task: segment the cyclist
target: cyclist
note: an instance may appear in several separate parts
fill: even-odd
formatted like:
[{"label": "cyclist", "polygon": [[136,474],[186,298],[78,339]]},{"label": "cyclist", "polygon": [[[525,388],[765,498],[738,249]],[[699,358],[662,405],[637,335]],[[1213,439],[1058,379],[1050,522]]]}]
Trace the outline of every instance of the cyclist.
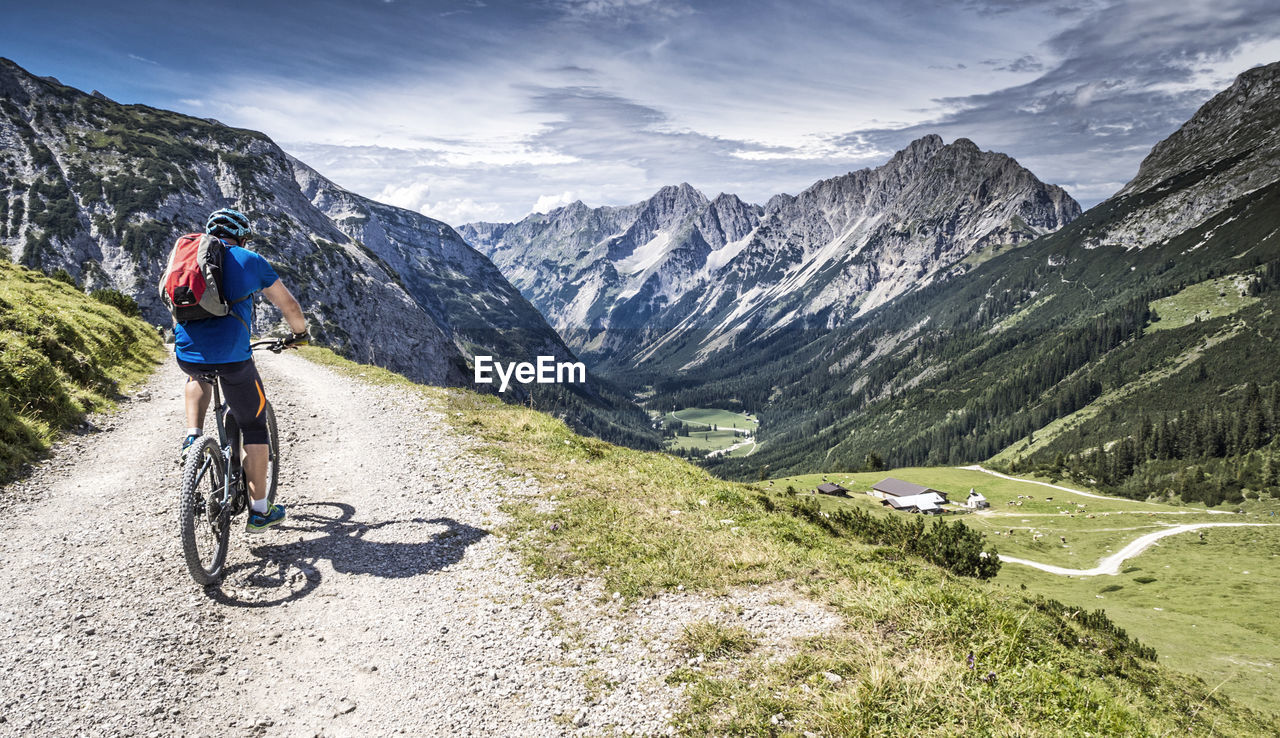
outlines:
[{"label": "cyclist", "polygon": [[251,353],[249,326],[252,316],[252,295],[259,291],[281,311],[293,334],[287,343],[296,344],[307,341],[307,322],[299,304],[264,257],[244,248],[253,236],[250,220],[243,213],[232,209],[219,209],[209,216],[205,232],[220,239],[226,246],[223,262],[223,289],[232,311],[224,316],[175,324],[175,352],[178,365],[188,376],[185,391],[185,406],[188,431],[182,445],[183,453],[201,435],[205,414],[212,396],[212,386],[197,378],[220,376],[227,404],[241,430],[244,446],[243,469],[248,482],[251,501],[247,532],[258,533],[282,521],[286,515],[283,506],[268,503],[266,478],[269,459],[268,433],[265,414],[266,396]]}]

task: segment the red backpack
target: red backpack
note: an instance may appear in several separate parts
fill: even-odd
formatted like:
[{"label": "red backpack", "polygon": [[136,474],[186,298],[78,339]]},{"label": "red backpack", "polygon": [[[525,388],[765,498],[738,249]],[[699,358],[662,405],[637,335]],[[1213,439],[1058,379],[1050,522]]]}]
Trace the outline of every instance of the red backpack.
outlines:
[{"label": "red backpack", "polygon": [[223,283],[223,264],[226,247],[220,239],[208,234],[194,233],[181,236],[176,242],[159,285],[161,297],[176,323],[233,315],[239,319],[231,310],[232,303],[227,300]]}]

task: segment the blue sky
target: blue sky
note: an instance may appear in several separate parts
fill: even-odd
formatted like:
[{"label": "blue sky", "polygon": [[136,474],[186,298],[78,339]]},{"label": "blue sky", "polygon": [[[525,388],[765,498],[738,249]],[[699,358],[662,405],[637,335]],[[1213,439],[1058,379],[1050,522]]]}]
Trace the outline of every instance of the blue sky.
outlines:
[{"label": "blue sky", "polygon": [[1015,0],[856,2],[825,0],[702,2],[694,0],[349,0],[225,2],[5,3],[0,52],[33,72],[128,103],[140,102],[263,131],[328,177],[354,191],[457,224],[473,220],[511,220],[578,199],[593,205],[637,202],[663,185],[688,181],[711,196],[723,191],[757,202],[851,170],[884,162],[894,150],[927,133],[971,138],[982,148],[1009,153],[1046,181],[1062,185],[1086,206],[1107,197],[1132,176],[1148,150],[1245,68],[1280,59],[1280,3],[1269,0],[1099,2]]}]

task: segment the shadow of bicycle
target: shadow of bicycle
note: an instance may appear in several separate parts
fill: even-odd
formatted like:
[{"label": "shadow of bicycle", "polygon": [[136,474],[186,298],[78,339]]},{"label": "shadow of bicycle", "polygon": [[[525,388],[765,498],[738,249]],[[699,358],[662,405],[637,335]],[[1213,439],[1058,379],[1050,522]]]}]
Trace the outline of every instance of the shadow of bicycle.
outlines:
[{"label": "shadow of bicycle", "polygon": [[[256,559],[227,566],[220,585],[206,588],[206,595],[218,603],[234,606],[256,608],[277,606],[303,598],[315,592],[323,579],[317,562],[328,560],[335,572],[389,578],[408,578],[437,571],[460,561],[468,547],[488,535],[487,531],[447,518],[417,518],[366,523],[354,521],[355,507],[344,503],[307,503],[289,506],[289,517],[267,536],[286,535],[295,542],[252,546],[250,550]],[[384,541],[365,538],[369,531],[395,529],[399,531],[396,537],[414,539],[430,530],[429,537],[418,542]]]}]

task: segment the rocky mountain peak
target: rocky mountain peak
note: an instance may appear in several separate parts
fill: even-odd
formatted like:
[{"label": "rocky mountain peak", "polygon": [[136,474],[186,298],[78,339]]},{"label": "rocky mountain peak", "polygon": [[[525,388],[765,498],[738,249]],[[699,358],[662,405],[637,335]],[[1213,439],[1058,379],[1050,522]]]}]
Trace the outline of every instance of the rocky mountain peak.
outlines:
[{"label": "rocky mountain peak", "polygon": [[982,151],[968,138],[946,145],[939,135],[927,135],[912,142],[883,165],[819,181],[796,196],[776,195],[762,208],[722,192],[712,201],[686,183],[661,188],[654,196],[633,206],[595,209],[587,219],[527,219],[504,230],[500,240],[493,240],[493,230],[471,225],[463,228],[574,346],[623,365],[650,357],[663,346],[693,347],[697,354],[680,359],[697,363],[716,350],[750,341],[800,320],[838,321],[872,308],[929,280],[940,278],[975,250],[1017,245],[1064,225],[1079,214],[1079,207],[1062,189],[1044,184],[1005,155]]},{"label": "rocky mountain peak", "polygon": [[709,203],[705,195],[687,183],[683,183],[679,185],[662,187],[650,198],[646,201],[646,205],[663,213],[671,213],[679,215],[686,215],[692,212],[706,207]]},{"label": "rocky mountain peak", "polygon": [[1280,148],[1280,141],[1273,135],[1280,117],[1280,61],[1248,70],[1237,76],[1232,85],[1209,100],[1185,123],[1169,137],[1157,144],[1143,161],[1135,178],[1120,191],[1122,195],[1152,187],[1173,174],[1211,165],[1240,154],[1259,161],[1272,159]]}]

